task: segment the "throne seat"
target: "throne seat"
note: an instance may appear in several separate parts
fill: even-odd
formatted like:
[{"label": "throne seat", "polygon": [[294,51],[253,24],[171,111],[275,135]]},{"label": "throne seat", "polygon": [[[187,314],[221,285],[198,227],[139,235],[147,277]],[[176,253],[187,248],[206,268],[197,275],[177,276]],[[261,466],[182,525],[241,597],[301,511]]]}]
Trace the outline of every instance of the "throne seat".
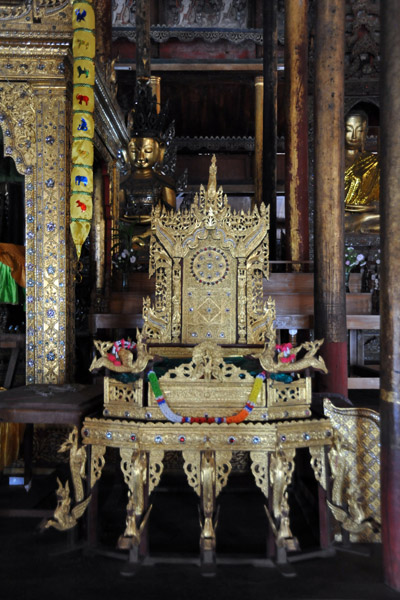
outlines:
[{"label": "throne seat", "polygon": [[201,524],[200,543],[201,561],[206,565],[214,565],[216,549],[216,500],[232,470],[232,452],[248,452],[255,482],[268,499],[267,515],[280,553],[297,549],[298,544],[290,529],[288,489],[294,470],[296,450],[307,447],[316,478],[326,487],[325,450],[331,446],[333,431],[328,418],[314,418],[311,409],[311,370],[327,371],[324,362],[317,354],[322,341],[306,342],[297,347],[276,343],[275,305],[271,298],[264,301],[263,282],[268,276],[268,250],[269,210],[262,204],[247,212],[233,210],[216,181],[216,160],[213,156],[207,190],[202,185],[190,208],[175,212],[156,206],[152,211],[149,265],[149,277],[155,277],[154,298],[143,300],[143,329],[136,332],[136,340],[94,341],[97,353],[90,370],[105,368],[103,417],[85,419],[82,429],[83,446],[91,448],[90,479],[93,485],[101,475],[107,447],[119,448],[123,475],[128,488],[126,528],[119,540],[119,548],[129,550],[130,561],[138,563],[143,530],[149,517],[148,497],[160,481],[165,451],[181,452],[188,483],[199,495]]}]

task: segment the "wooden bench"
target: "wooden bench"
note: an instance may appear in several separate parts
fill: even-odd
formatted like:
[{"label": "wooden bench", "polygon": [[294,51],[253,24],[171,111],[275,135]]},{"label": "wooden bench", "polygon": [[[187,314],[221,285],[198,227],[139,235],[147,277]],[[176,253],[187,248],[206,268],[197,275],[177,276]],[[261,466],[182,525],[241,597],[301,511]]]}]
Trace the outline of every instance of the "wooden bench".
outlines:
[{"label": "wooden bench", "polygon": [[7,333],[9,334],[0,334],[0,349],[10,349],[11,351],[6,374],[4,382],[4,388],[9,389],[12,385],[16,370],[19,355],[20,351],[24,349],[25,343],[25,334]]},{"label": "wooden bench", "polygon": [[[103,384],[90,385],[70,384],[61,385],[39,384],[35,385],[17,387],[0,393],[0,421],[5,422],[26,424],[23,453],[24,457],[24,476],[25,484],[28,485],[32,478],[32,453],[33,431],[34,424],[62,424],[80,427],[85,417],[101,414],[103,405]],[[10,509],[0,511],[2,516],[40,516],[37,510],[21,511]]]}]

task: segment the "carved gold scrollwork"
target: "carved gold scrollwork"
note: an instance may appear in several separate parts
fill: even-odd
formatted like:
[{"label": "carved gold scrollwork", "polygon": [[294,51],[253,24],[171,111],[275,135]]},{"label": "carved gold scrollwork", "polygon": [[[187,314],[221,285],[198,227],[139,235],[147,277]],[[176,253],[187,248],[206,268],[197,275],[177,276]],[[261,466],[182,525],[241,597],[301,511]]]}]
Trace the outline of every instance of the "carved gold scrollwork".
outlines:
[{"label": "carved gold scrollwork", "polygon": [[100,445],[91,445],[91,455],[90,476],[91,486],[92,488],[101,476],[102,472],[105,462],[105,457],[106,446]]},{"label": "carved gold scrollwork", "polygon": [[216,477],[216,484],[215,495],[217,498],[219,494],[223,487],[225,487],[232,469],[231,459],[232,459],[232,451],[215,451]]},{"label": "carved gold scrollwork", "polygon": [[172,285],[173,289],[172,294],[172,328],[171,333],[173,342],[178,342],[181,334],[181,264],[179,258],[173,258],[172,281]]},{"label": "carved gold scrollwork", "polygon": [[247,301],[246,292],[246,272],[245,259],[239,257],[238,264],[238,297],[237,295],[238,311],[237,315],[238,317],[237,321],[238,333],[238,341],[240,345],[246,343],[246,305]]},{"label": "carved gold scrollwork", "polygon": [[312,445],[309,449],[311,457],[310,463],[317,481],[322,486],[324,490],[327,490],[327,477],[325,461],[325,446],[317,447],[312,447]]},{"label": "carved gold scrollwork", "polygon": [[186,475],[188,483],[194,490],[199,497],[200,495],[200,452],[195,451],[186,450],[182,452],[183,461],[183,465],[184,471]]},{"label": "carved gold scrollwork", "polygon": [[159,483],[164,467],[163,461],[164,455],[164,450],[151,450],[149,454],[149,488],[148,493],[150,494],[155,488]]},{"label": "carved gold scrollwork", "polygon": [[234,379],[236,380],[254,382],[254,378],[245,370],[228,363],[224,362],[223,348],[215,343],[210,341],[205,341],[195,346],[193,350],[192,361],[189,363],[183,363],[177,367],[170,369],[161,380],[167,380],[171,379],[175,382],[186,382],[189,380],[200,380],[207,382],[214,380],[226,383]]},{"label": "carved gold scrollwork", "polygon": [[269,470],[268,472],[269,464],[269,456],[267,452],[258,452],[254,451],[250,452],[251,466],[251,470],[253,474],[256,485],[260,488],[266,498],[268,498],[269,488]]},{"label": "carved gold scrollwork", "polygon": [[[18,83],[12,84],[3,82],[0,97],[0,110],[6,118],[7,129],[3,131],[5,143],[5,153],[9,153],[13,156],[14,160],[19,156],[19,160],[16,164],[17,169],[20,173],[25,174],[27,166],[33,166],[36,161],[35,151],[36,135],[35,123],[36,125],[35,105],[32,100],[33,92],[32,86],[26,83]],[[18,110],[14,109],[18,106]]]}]

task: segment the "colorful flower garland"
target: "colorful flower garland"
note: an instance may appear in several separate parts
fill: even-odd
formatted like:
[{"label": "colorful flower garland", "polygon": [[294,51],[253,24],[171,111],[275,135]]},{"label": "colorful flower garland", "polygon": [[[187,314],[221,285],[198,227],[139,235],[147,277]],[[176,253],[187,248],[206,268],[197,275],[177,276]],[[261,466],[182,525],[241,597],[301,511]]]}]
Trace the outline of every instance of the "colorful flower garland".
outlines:
[{"label": "colorful flower garland", "polygon": [[290,363],[294,361],[296,357],[293,353],[291,355],[290,351],[293,347],[291,343],[289,342],[290,343],[285,343],[280,345],[276,345],[276,349],[277,351],[282,353],[282,356],[279,357],[280,362],[285,363]]},{"label": "colorful flower garland", "polygon": [[107,354],[107,358],[116,366],[121,366],[122,363],[119,359],[119,354],[120,350],[124,349],[133,350],[136,348],[136,343],[130,340],[129,337],[127,341],[123,338],[114,342],[111,351],[111,353]]},{"label": "colorful flower garland", "polygon": [[248,400],[242,410],[237,414],[227,417],[192,417],[182,416],[174,413],[167,403],[158,381],[157,376],[153,370],[148,373],[148,379],[159,407],[165,417],[170,421],[176,423],[229,423],[240,423],[246,419],[253,409],[263,384],[266,378],[266,372],[259,373],[256,377],[251,391]]}]

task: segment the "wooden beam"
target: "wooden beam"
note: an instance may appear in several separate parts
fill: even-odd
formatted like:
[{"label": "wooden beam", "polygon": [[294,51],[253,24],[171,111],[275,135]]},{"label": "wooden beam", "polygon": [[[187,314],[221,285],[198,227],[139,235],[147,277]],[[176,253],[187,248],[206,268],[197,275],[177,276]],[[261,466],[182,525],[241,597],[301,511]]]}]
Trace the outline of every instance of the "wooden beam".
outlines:
[{"label": "wooden beam", "polygon": [[137,78],[144,78],[149,79],[151,75],[150,31],[150,3],[146,0],[137,0],[136,5],[136,74]]},{"label": "wooden beam", "polygon": [[270,207],[270,230],[269,235],[270,259],[274,260],[276,256],[276,163],[277,141],[277,0],[264,0],[263,8],[264,60],[263,76],[264,82],[263,123],[263,202]]},{"label": "wooden beam", "polygon": [[317,4],[315,48],[315,84],[314,95],[315,117],[315,255],[315,327],[316,337],[325,339],[321,353],[326,362],[329,374],[318,377],[319,391],[337,393],[347,396],[347,348],[346,307],[344,273],[344,55],[345,3],[341,0],[319,0]]},{"label": "wooden beam", "polygon": [[348,377],[348,389],[360,389],[371,390],[380,388],[380,377]]},{"label": "wooden beam", "polygon": [[[199,71],[226,71],[230,72],[235,71],[250,72],[254,72],[262,74],[263,70],[263,65],[262,61],[257,61],[243,62],[239,61],[231,62],[206,62],[202,63],[166,61],[158,59],[152,59],[152,73],[167,71],[175,71],[179,72],[186,71],[192,72]],[[117,70],[136,71],[136,64],[129,62],[120,62],[115,65],[115,69]]]},{"label": "wooden beam", "polygon": [[400,14],[400,8],[397,0],[387,0],[381,3],[381,152],[380,158],[381,170],[380,217],[381,227],[380,236],[382,248],[381,259],[381,287],[380,298],[381,332],[381,498],[383,565],[385,583],[400,592],[400,378],[400,188],[398,183],[400,168],[400,30],[398,25]]},{"label": "wooden beam", "polygon": [[[307,24],[308,0],[285,0],[285,130],[285,194],[286,234],[287,246],[286,259],[296,261],[304,261],[309,259],[309,239],[308,182],[308,152],[304,150],[308,148],[308,101],[307,90],[308,68],[308,29]],[[293,265],[294,270],[298,270],[300,266]]]}]

